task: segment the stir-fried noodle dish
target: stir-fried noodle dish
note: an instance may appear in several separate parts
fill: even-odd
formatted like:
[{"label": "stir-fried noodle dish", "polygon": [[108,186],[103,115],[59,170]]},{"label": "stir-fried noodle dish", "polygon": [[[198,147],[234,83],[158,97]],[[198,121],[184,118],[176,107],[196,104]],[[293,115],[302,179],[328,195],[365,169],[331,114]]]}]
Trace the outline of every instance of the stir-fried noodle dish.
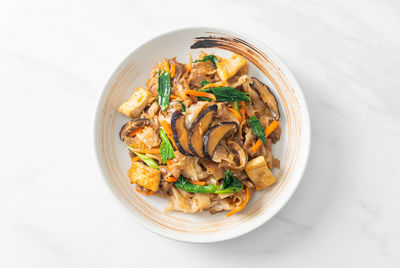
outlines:
[{"label": "stir-fried noodle dish", "polygon": [[229,58],[223,58],[216,55],[200,52],[199,59],[193,60],[190,54],[188,64],[179,63],[175,58],[163,60],[154,67],[144,87],[136,88],[130,98],[117,109],[129,119],[122,127],[119,134],[128,149],[132,164],[127,173],[131,184],[135,184],[136,191],[146,196],[157,195],[168,199],[169,203],[164,211],[179,211],[190,213],[207,210],[212,214],[224,211],[230,211],[225,215],[229,217],[245,208],[255,191],[261,191],[277,182],[270,170],[280,167],[280,161],[273,156],[271,146],[279,141],[281,133],[279,124],[280,114],[277,100],[267,85],[257,78],[248,76],[248,63],[242,56],[234,54]]}]

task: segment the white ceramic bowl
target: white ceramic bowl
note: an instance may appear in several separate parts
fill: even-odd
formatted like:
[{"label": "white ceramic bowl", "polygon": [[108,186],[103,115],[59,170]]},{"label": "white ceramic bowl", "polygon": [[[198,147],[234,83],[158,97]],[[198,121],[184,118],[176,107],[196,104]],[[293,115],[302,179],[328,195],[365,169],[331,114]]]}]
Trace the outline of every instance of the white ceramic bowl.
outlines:
[{"label": "white ceramic bowl", "polygon": [[[120,65],[111,76],[103,91],[98,104],[95,121],[95,144],[98,162],[107,183],[115,196],[127,210],[132,218],[148,229],[163,236],[180,241],[206,243],[227,240],[244,234],[260,226],[276,214],[284,205],[292,195],[301,179],[307,162],[310,144],[310,124],[307,106],[300,88],[292,74],[275,53],[263,44],[251,37],[220,29],[204,28],[188,28],[167,33],[153,39],[136,48]],[[127,150],[118,135],[120,128],[128,119],[117,111],[117,107],[127,99],[138,86],[143,86],[152,68],[162,59],[176,56],[178,61],[187,63],[190,52],[195,60],[200,50],[227,57],[235,52],[245,57],[249,63],[249,73],[269,85],[277,98],[280,105],[282,134],[281,141],[273,146],[273,155],[281,160],[281,169],[273,170],[278,182],[264,191],[257,192],[245,209],[229,218],[223,212],[212,215],[207,212],[192,214],[186,214],[179,212],[161,212],[167,204],[167,200],[154,196],[146,197],[137,193],[126,175],[130,165],[130,161]]]}]

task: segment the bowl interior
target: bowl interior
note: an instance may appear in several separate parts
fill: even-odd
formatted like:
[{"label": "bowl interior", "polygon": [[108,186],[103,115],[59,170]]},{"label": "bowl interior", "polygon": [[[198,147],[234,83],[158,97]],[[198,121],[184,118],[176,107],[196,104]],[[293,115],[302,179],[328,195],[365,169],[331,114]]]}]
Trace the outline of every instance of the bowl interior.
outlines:
[{"label": "bowl interior", "polygon": [[[105,178],[113,192],[136,220],[147,228],[159,234],[178,240],[194,242],[207,242],[224,240],[241,235],[257,227],[269,219],[284,205],[295,189],[300,180],[307,160],[310,135],[307,109],[300,89],[289,71],[273,52],[260,43],[247,37],[235,35],[227,31],[204,28],[193,28],[168,33],[149,41],[130,54],[114,73],[107,84],[100,100],[96,117],[95,140],[98,159]],[[274,157],[280,159],[282,168],[272,170],[278,182],[264,191],[257,192],[244,211],[227,218],[223,212],[212,215],[207,212],[192,214],[186,214],[179,212],[162,212],[167,205],[168,200],[156,196],[146,197],[137,193],[129,182],[127,171],[131,165],[127,150],[118,137],[120,127],[129,120],[117,111],[117,107],[127,99],[138,86],[144,86],[151,70],[162,59],[176,56],[178,61],[187,63],[190,52],[195,60],[201,50],[228,58],[234,51],[248,59],[250,76],[255,76],[268,85],[277,97],[281,113],[281,122],[282,132],[281,141],[272,146]]]}]

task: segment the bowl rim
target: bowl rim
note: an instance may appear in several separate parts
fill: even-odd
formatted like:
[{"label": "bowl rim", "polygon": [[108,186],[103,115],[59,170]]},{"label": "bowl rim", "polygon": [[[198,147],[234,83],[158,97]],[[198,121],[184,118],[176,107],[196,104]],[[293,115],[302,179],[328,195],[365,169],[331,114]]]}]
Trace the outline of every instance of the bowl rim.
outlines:
[{"label": "bowl rim", "polygon": [[[100,94],[97,98],[93,127],[93,133],[94,151],[97,164],[105,183],[117,202],[122,206],[129,217],[146,229],[158,235],[177,241],[193,243],[212,243],[224,241],[236,238],[255,230],[275,216],[287,203],[293,195],[303,177],[309,158],[311,143],[311,124],[308,107],[302,90],[296,79],[284,61],[269,47],[263,42],[251,35],[225,27],[224,28],[204,26],[197,27],[183,27],[174,29],[161,34],[157,34],[134,47],[130,53],[119,63],[107,80]],[[303,145],[302,154],[297,165],[298,170],[296,174],[297,179],[292,182],[292,187],[285,189],[286,194],[280,196],[280,201],[269,214],[264,214],[259,217],[248,223],[248,227],[235,232],[226,232],[209,236],[205,239],[200,236],[191,236],[186,233],[183,235],[177,235],[176,233],[158,228],[152,224],[138,216],[131,213],[126,202],[118,196],[108,180],[107,176],[102,164],[101,154],[98,142],[98,135],[97,131],[101,120],[100,114],[101,114],[103,99],[107,97],[107,89],[115,76],[119,73],[121,67],[125,65],[133,54],[139,49],[145,46],[149,43],[159,38],[183,31],[191,31],[214,32],[231,35],[258,44],[262,51],[267,50],[268,54],[273,56],[274,60],[282,71],[287,77],[295,91],[295,95],[299,103],[300,110],[302,111],[302,122],[301,126],[304,131],[304,135],[301,140]]]}]

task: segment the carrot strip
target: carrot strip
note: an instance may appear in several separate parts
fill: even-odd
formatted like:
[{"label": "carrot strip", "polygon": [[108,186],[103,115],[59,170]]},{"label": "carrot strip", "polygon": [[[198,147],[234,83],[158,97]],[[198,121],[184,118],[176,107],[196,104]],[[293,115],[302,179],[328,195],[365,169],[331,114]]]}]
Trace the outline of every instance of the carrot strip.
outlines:
[{"label": "carrot strip", "polygon": [[192,90],[186,90],[185,89],[184,94],[196,96],[202,97],[206,97],[211,99],[215,101],[217,101],[215,95],[211,93],[204,92]]},{"label": "carrot strip", "polygon": [[249,191],[249,187],[246,186],[246,199],[238,208],[234,209],[225,215],[228,217],[229,217],[236,213],[240,211],[246,206],[249,201],[250,197]]},{"label": "carrot strip", "polygon": [[240,111],[242,118],[242,120],[245,120],[246,119],[245,106],[245,101],[242,101],[240,102],[241,106]]},{"label": "carrot strip", "polygon": [[217,87],[221,87],[225,86],[227,82],[225,81],[219,81],[221,82],[211,83],[207,84],[203,86],[200,90],[202,90],[212,87],[212,88]]},{"label": "carrot strip", "polygon": [[135,130],[128,135],[130,137],[132,137],[139,133],[143,131],[144,127],[140,127],[142,128],[139,128]]},{"label": "carrot strip", "polygon": [[146,193],[140,190],[139,189],[137,184],[135,188],[136,190],[136,191],[140,193],[141,194],[148,196],[149,196],[155,193],[154,191],[149,191],[151,192]]},{"label": "carrot strip", "polygon": [[170,126],[167,122],[168,121],[163,120],[162,122],[161,120],[161,125],[164,130],[166,133],[168,137],[172,143],[173,147],[174,145],[175,150],[179,150],[178,149],[173,138],[173,135],[172,130]]},{"label": "carrot strip", "polygon": [[135,162],[139,160],[141,158],[138,156],[136,156],[130,160],[133,162]]},{"label": "carrot strip", "polygon": [[229,107],[227,107],[227,111],[228,109],[232,114],[233,112],[233,114],[239,121],[239,123],[242,119],[240,114],[236,109]]},{"label": "carrot strip", "polygon": [[175,74],[175,64],[173,64],[175,63],[171,64],[170,69],[170,78],[174,78]]},{"label": "carrot strip", "polygon": [[[269,124],[265,130],[265,134],[267,138],[275,129],[279,127],[279,121],[274,120],[271,124]],[[254,152],[256,152],[260,146],[261,146],[262,142],[259,138],[256,143],[251,147],[251,150]]]},{"label": "carrot strip", "polygon": [[265,130],[266,137],[268,137],[275,129],[279,127],[279,121],[274,120]]},{"label": "carrot strip", "polygon": [[167,182],[176,182],[178,179],[174,177],[168,177],[167,180]]},{"label": "carrot strip", "polygon": [[193,59],[191,54],[189,54],[189,59],[187,71],[189,73],[191,71],[192,67]]},{"label": "carrot strip", "polygon": [[167,72],[171,72],[170,71],[169,65],[167,60],[165,60],[161,62],[160,65],[160,69]]},{"label": "carrot strip", "polygon": [[133,152],[141,153],[146,154],[146,153],[153,154],[159,154],[160,152],[160,148],[149,149],[145,149],[133,148]]},{"label": "carrot strip", "polygon": [[170,94],[170,99],[177,99],[181,97],[175,96],[177,95]]},{"label": "carrot strip", "polygon": [[197,185],[203,186],[207,183],[206,182],[202,181],[197,181],[189,180],[190,182]]}]

